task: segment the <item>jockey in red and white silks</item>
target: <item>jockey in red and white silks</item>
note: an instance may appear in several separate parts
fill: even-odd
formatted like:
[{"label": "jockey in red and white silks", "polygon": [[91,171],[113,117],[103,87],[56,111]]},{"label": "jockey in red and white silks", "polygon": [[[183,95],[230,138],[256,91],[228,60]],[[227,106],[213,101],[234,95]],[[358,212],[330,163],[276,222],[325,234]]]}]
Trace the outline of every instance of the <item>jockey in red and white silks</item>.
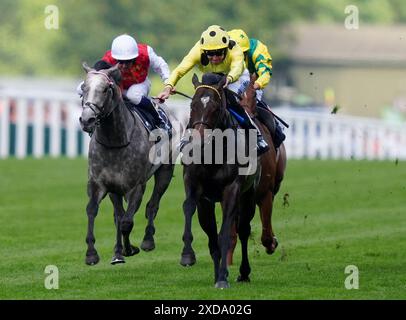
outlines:
[{"label": "jockey in red and white silks", "polygon": [[[163,82],[167,80],[170,74],[169,67],[165,60],[156,54],[153,48],[145,44],[140,44],[132,37],[128,35],[121,35],[113,40],[112,48],[105,53],[102,59],[95,64],[95,68],[98,69],[97,67],[102,61],[112,66],[119,63],[122,77],[121,86],[124,95],[136,105],[140,103],[143,96],[147,97],[150,91],[151,83],[148,77],[148,71],[150,67],[158,74]],[[81,83],[78,88],[78,94],[82,95]]]}]

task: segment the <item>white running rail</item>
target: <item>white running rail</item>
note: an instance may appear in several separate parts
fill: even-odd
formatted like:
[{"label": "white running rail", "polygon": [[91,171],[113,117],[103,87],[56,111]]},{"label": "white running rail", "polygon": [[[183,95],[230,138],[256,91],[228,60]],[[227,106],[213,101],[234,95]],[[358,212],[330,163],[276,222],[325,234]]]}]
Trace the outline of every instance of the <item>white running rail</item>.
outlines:
[{"label": "white running rail", "polygon": [[[81,131],[78,120],[81,112],[80,99],[75,93],[70,94],[54,91],[47,92],[37,91],[3,90],[0,94],[0,158],[14,157],[19,158],[31,157],[40,158],[45,156],[54,157],[65,156],[70,158],[86,156],[88,151],[89,136]],[[381,120],[355,117],[335,114],[301,111],[294,111],[290,109],[280,109],[274,108],[275,113],[290,124],[290,128],[284,130],[287,137],[285,143],[289,159],[331,159],[406,160],[406,125],[389,124]],[[173,98],[168,100],[169,105],[176,107],[189,108],[189,100],[176,100],[174,103]]]}]

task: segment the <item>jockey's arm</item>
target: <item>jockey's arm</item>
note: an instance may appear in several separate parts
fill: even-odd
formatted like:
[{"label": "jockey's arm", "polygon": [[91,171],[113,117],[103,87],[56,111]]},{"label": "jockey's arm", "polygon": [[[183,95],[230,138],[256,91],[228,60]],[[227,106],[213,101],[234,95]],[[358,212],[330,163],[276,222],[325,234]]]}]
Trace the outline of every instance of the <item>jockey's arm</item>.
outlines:
[{"label": "jockey's arm", "polygon": [[230,70],[227,76],[228,82],[231,83],[236,81],[242,74],[244,70],[244,56],[243,52],[239,46],[235,45],[232,49],[228,49],[231,56],[231,59]]},{"label": "jockey's arm", "polygon": [[258,87],[258,89],[262,89],[268,85],[271,79],[272,75],[272,58],[268,51],[267,47],[259,41],[257,41],[257,46],[253,54],[252,59],[255,66],[256,72],[259,78],[254,82]]},{"label": "jockey's arm", "polygon": [[183,59],[181,63],[173,70],[165,84],[173,88],[182,77],[187,73],[196,65],[200,63],[200,55],[201,57],[200,48],[200,44],[198,41],[193,48],[190,51]]},{"label": "jockey's arm", "polygon": [[171,93],[172,95],[175,91],[175,86],[180,79],[196,65],[200,62],[200,44],[198,41],[196,44],[190,51],[183,59],[181,63],[173,70],[165,84],[164,90],[157,96],[160,100],[164,100],[168,98]]},{"label": "jockey's arm", "polygon": [[150,59],[150,63],[152,70],[160,76],[161,80],[165,83],[169,77],[170,74],[169,67],[165,60],[160,56],[159,57],[149,45],[148,48],[148,54]]}]

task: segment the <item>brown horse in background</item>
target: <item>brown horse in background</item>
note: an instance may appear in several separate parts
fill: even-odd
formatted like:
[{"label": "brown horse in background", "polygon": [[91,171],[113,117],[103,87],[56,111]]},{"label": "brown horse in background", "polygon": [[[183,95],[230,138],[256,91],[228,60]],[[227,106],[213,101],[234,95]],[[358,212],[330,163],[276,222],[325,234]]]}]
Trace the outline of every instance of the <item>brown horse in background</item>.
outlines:
[{"label": "brown horse in background", "polygon": [[[278,246],[278,242],[273,231],[271,218],[272,218],[273,201],[275,196],[279,190],[281,183],[283,179],[287,161],[286,150],[283,142],[276,152],[272,138],[272,134],[268,128],[258,118],[257,110],[256,93],[254,86],[256,76],[252,74],[250,83],[240,102],[250,116],[253,117],[256,124],[259,128],[265,140],[270,147],[270,150],[262,155],[260,159],[261,171],[261,176],[260,181],[255,191],[255,201],[260,211],[260,215],[262,223],[262,230],[261,241],[268,254],[273,254]],[[228,253],[228,264],[231,265],[233,260],[233,254],[237,241],[237,235],[236,226],[234,225],[232,236],[231,247]]]}]

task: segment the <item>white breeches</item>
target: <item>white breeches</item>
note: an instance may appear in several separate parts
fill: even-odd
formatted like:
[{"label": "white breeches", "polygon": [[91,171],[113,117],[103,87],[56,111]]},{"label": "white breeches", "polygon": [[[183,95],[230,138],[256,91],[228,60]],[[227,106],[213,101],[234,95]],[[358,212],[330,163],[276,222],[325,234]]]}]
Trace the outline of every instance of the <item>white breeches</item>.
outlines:
[{"label": "white breeches", "polygon": [[263,94],[263,90],[261,89],[257,90],[256,91],[256,98],[260,101],[262,100]]},{"label": "white breeches", "polygon": [[151,87],[151,83],[150,81],[147,77],[144,82],[137,84],[135,84],[128,88],[128,90],[124,91],[124,93],[130,101],[137,105],[139,104],[143,96],[148,97]]},{"label": "white breeches", "polygon": [[[238,80],[233,83],[229,84],[227,88],[236,93],[240,95],[244,92],[246,91],[250,82],[250,75],[248,69],[245,69],[241,76],[240,76]],[[261,90],[256,90],[256,96],[258,100],[262,100],[263,92],[262,88]]]},{"label": "white breeches", "polygon": [[245,69],[243,73],[241,75],[238,80],[228,85],[227,88],[236,93],[239,95],[240,95],[244,92],[245,92],[248,86],[250,81],[250,77],[249,73],[247,69]]}]

